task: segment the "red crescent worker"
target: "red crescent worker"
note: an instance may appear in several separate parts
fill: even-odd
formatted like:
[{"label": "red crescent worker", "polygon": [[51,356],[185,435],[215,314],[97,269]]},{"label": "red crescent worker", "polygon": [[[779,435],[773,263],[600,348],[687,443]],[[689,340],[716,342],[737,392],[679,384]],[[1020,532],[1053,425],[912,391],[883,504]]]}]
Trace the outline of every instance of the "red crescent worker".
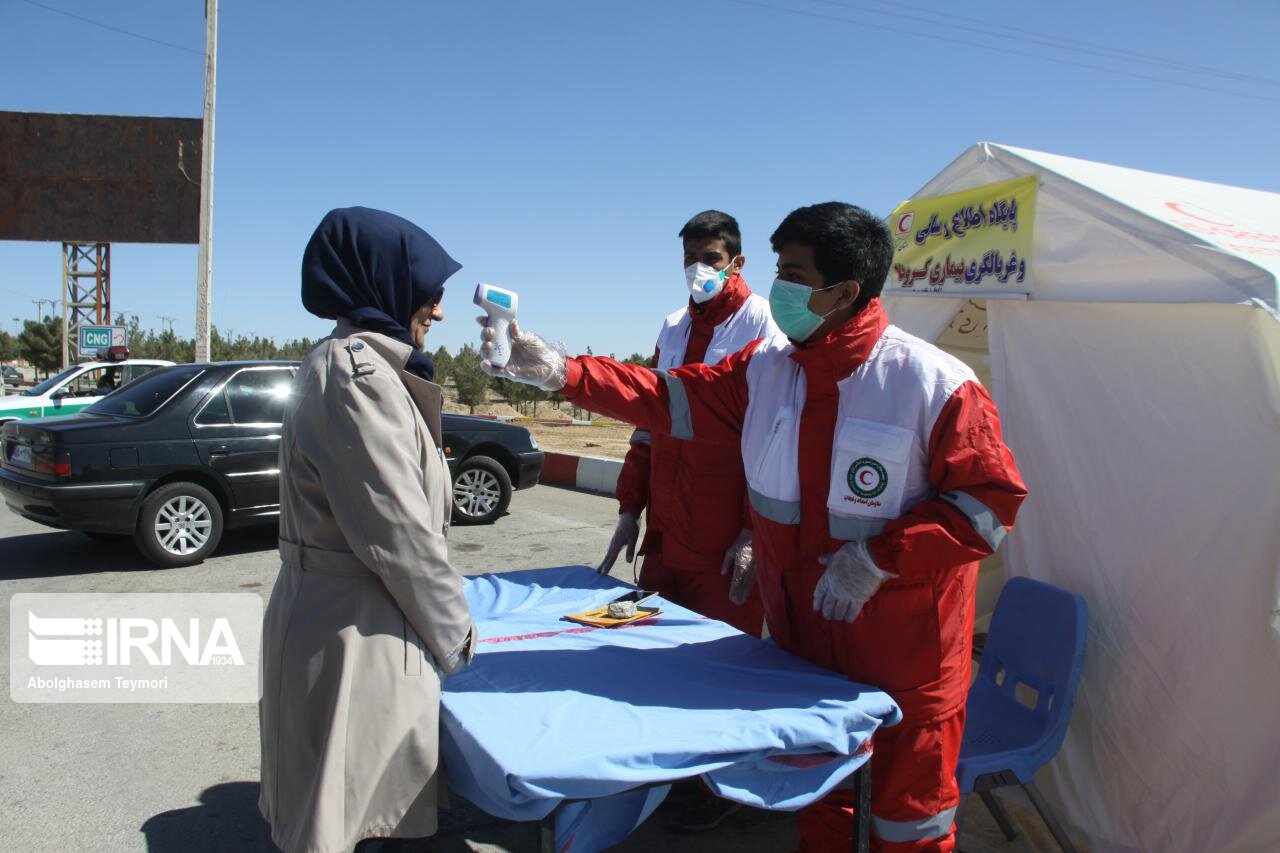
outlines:
[{"label": "red crescent worker", "polygon": [[[598,571],[608,573],[624,546],[628,562],[634,558],[639,529],[638,518],[647,505],[646,533],[639,552],[644,558],[639,578],[640,585],[694,611],[726,622],[756,637],[762,633],[763,609],[755,588],[731,588],[733,566],[749,560],[751,535],[746,500],[746,483],[740,452],[735,445],[682,439],[637,428],[617,482],[619,517],[612,540]],[[649,366],[661,370],[692,364],[713,364],[754,341],[778,335],[766,300],[752,292],[740,273],[745,263],[738,222],[726,213],[709,209],[691,218],[681,230],[688,300],[685,306],[665,319]]]},{"label": "red crescent worker", "polygon": [[[771,313],[788,340],[752,344],[715,366],[693,365],[660,372],[592,356],[566,359],[539,338],[512,326],[513,355],[502,375],[559,391],[575,402],[657,432],[740,445],[747,475],[758,580],[770,632],[781,647],[890,693],[904,711],[902,724],[876,732],[872,762],[872,848],[881,851],[952,851],[959,793],[955,777],[968,687],[978,561],[994,552],[1012,525],[1027,490],[1003,441],[994,403],[965,364],[890,324],[878,298],[890,264],[893,246],[886,225],[861,208],[833,202],[794,210],[771,236],[779,271],[770,294]],[[841,792],[801,811],[798,824],[802,851],[848,850],[851,843],[850,798]]]}]

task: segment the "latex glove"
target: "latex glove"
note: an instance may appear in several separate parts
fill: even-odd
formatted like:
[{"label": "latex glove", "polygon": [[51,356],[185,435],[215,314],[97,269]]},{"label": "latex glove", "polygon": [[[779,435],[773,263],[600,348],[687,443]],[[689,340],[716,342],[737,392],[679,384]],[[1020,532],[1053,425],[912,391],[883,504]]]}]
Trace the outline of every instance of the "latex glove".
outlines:
[{"label": "latex glove", "polygon": [[625,560],[631,563],[634,559],[639,533],[639,526],[637,513],[624,512],[619,514],[614,533],[603,560],[596,570],[601,574],[606,574],[610,571],[623,547],[627,547]]},{"label": "latex glove", "polygon": [[728,597],[737,606],[745,603],[755,583],[757,566],[752,547],[752,531],[743,529],[725,554],[722,561],[721,576],[733,573]]},{"label": "latex glove", "polygon": [[876,592],[885,580],[896,576],[880,569],[873,560],[864,541],[847,543],[833,553],[818,558],[819,563],[827,567],[817,584],[814,591],[813,608],[822,612],[823,617],[829,620],[842,620],[851,624],[866,603]]},{"label": "latex glove", "polygon": [[487,358],[493,347],[494,329],[486,325],[487,317],[482,316],[476,319],[484,327],[481,334],[482,342],[481,348],[482,368],[490,375],[536,386],[546,391],[557,391],[564,387],[566,380],[566,360],[564,348],[559,344],[550,344],[534,333],[521,331],[516,321],[510,322],[511,356],[503,369],[495,368]]}]

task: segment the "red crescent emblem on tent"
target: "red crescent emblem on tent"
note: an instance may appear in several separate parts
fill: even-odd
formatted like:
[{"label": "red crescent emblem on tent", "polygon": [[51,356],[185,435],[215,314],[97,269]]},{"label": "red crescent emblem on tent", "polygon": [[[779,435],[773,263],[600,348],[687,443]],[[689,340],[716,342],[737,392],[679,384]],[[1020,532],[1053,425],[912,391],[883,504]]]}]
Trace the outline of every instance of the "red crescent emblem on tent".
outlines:
[{"label": "red crescent emblem on tent", "polygon": [[863,486],[868,487],[872,486],[874,483],[874,478],[869,479],[869,475],[874,473],[869,469],[863,469],[858,476],[859,481]]},{"label": "red crescent emblem on tent", "polygon": [[[1211,219],[1190,211],[1184,208],[1190,207],[1201,210],[1203,209],[1187,203],[1170,201],[1166,201],[1164,205],[1179,214],[1211,224],[1222,226],[1231,226],[1236,223],[1228,221],[1227,222]],[[1214,213],[1211,211],[1202,211],[1206,213]]]}]

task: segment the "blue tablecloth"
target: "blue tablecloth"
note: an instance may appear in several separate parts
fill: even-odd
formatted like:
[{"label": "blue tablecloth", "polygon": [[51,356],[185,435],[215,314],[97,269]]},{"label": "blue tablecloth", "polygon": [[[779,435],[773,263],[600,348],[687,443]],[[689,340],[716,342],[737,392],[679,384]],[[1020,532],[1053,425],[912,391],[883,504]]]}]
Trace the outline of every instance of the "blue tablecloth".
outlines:
[{"label": "blue tablecloth", "polygon": [[562,616],[604,604],[631,587],[580,565],[473,577],[464,582],[480,639],[474,664],[444,681],[441,715],[441,751],[450,788],[493,815],[514,820],[540,820],[565,800],[589,801],[557,813],[557,850],[593,851],[621,840],[659,802],[666,791],[642,788],[698,775],[720,796],[750,805],[776,809],[799,809],[829,792],[868,759],[870,738],[878,726],[898,723],[900,710],[884,692],[855,683],[728,626],[658,598],[647,602],[663,609],[660,617],[618,629],[595,629],[569,622]]}]

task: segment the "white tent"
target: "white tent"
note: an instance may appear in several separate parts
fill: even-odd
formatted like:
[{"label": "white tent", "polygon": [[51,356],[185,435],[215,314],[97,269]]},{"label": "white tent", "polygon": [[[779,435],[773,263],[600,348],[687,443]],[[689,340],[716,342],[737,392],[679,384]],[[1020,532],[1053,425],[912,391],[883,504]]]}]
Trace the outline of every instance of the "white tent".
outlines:
[{"label": "white tent", "polygon": [[1101,850],[1204,851],[1280,850],[1280,324],[1275,316],[1280,265],[1280,195],[1188,180],[992,144],[971,147],[912,197],[932,197],[1026,175],[1038,176],[1031,292],[1025,299],[958,298],[950,294],[892,295],[884,299],[893,322],[958,354],[988,379],[1030,495],[1003,550],[1004,572],[985,572],[979,611],[990,607],[1004,574],[1032,576],[1083,595],[1091,609],[1085,673],[1067,742],[1045,776],[1068,818]]}]

